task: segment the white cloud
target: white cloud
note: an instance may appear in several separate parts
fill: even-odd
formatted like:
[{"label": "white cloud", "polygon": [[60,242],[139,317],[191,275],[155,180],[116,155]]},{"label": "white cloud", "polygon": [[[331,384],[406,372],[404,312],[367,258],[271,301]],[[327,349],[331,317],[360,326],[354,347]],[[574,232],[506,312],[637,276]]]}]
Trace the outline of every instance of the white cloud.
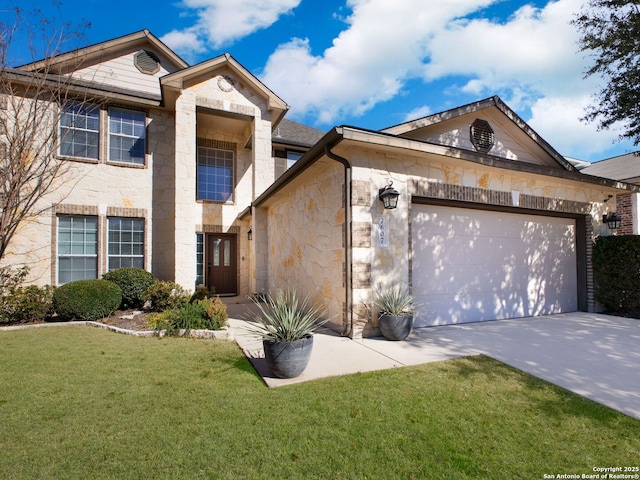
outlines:
[{"label": "white cloud", "polygon": [[427,116],[431,113],[431,108],[427,105],[417,107],[405,114],[403,122],[406,122],[417,119]]},{"label": "white cloud", "polygon": [[553,147],[561,153],[578,159],[594,161],[602,158],[601,152],[609,150],[615,143],[627,151],[634,151],[633,147],[629,141],[618,143],[619,131],[614,128],[604,131],[596,131],[596,127],[576,120],[584,115],[585,108],[592,100],[589,95],[577,95],[560,97],[552,96],[539,99],[531,107],[532,116],[528,122],[532,128],[545,138]]},{"label": "white cloud", "polygon": [[[563,153],[580,152],[585,157],[611,148],[616,132],[598,132],[595,125],[586,125],[579,120],[595,89],[594,82],[582,80],[588,61],[577,51],[579,34],[569,22],[581,7],[583,0],[551,0],[543,9],[527,5],[519,7],[507,20],[472,18],[467,17],[500,0],[453,0],[445,2],[434,0],[346,0],[353,13],[345,19],[346,28],[321,55],[312,55],[309,39],[294,39],[278,47],[268,60],[262,73],[262,80],[276,92],[281,92],[292,107],[291,117],[313,118],[319,124],[342,122],[344,117],[361,115],[376,105],[406,94],[404,88],[408,80],[422,79],[424,89],[429,89],[437,82],[451,78],[451,83],[442,88],[441,95],[454,97],[459,93],[478,99],[498,94],[548,141]],[[504,11],[512,2],[501,2],[500,6]],[[421,115],[421,109],[406,113]]]},{"label": "white cloud", "polygon": [[325,50],[321,56],[312,56],[308,39],[295,39],[278,47],[268,60],[263,71],[262,80],[276,92],[286,92],[287,102],[292,105],[293,113],[311,113],[322,123],[331,123],[345,115],[361,115],[378,103],[391,99],[400,92],[406,79],[415,76],[420,70],[427,51],[428,42],[442,24],[490,4],[492,0],[456,0],[447,2],[418,0],[348,0],[347,4],[352,10],[352,14],[345,20],[349,26],[335,38],[331,47]]},{"label": "white cloud", "polygon": [[179,31],[174,30],[161,37],[160,40],[173,50],[182,54],[185,58],[189,59],[206,50],[202,42],[198,38],[197,33],[189,30]]},{"label": "white cloud", "polygon": [[[188,10],[194,10],[198,18],[197,24],[182,31],[174,31],[164,37],[168,45],[174,38],[178,40],[175,45],[176,51],[199,51],[205,43],[214,48],[218,48],[249,35],[256,31],[269,27],[277,21],[280,16],[289,13],[298,6],[301,0],[183,0],[181,6]],[[189,43],[182,41],[188,39]]]}]

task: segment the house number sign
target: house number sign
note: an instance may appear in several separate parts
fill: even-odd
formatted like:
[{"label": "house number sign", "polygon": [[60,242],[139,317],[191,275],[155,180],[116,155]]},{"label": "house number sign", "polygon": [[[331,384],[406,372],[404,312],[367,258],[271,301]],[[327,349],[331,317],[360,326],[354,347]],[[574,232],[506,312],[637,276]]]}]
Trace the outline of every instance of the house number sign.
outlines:
[{"label": "house number sign", "polygon": [[386,217],[380,217],[378,221],[378,243],[379,247],[384,248],[389,248],[389,236],[388,223]]}]

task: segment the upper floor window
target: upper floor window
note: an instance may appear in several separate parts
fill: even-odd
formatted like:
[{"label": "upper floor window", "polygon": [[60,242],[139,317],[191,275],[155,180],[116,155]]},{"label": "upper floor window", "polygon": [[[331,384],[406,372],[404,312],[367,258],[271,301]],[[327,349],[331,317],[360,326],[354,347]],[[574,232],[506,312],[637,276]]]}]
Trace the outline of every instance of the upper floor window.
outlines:
[{"label": "upper floor window", "polygon": [[60,156],[66,156],[98,160],[99,156],[99,139],[100,109],[94,106],[83,104],[74,104],[65,108],[60,120]]},{"label": "upper floor window", "polygon": [[98,264],[97,260],[98,248],[98,218],[93,216],[60,216],[58,219],[57,240],[58,270],[58,284],[63,284],[72,281],[84,279],[97,279]]},{"label": "upper floor window", "polygon": [[145,157],[146,130],[145,125],[146,117],[143,111],[141,112],[116,108],[109,108],[109,160],[144,165]]},{"label": "upper floor window", "polygon": [[197,171],[196,175],[197,189],[197,200],[203,200],[221,202],[233,202],[234,180],[234,151],[199,146],[197,152]]}]

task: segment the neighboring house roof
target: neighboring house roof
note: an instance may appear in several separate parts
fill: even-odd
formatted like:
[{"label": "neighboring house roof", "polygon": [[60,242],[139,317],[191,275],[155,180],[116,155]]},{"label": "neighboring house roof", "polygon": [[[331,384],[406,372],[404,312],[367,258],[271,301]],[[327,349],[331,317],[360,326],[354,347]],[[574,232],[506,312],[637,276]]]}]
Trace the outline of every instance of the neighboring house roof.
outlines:
[{"label": "neighboring house roof", "polygon": [[314,145],[324,136],[325,132],[321,130],[293,121],[287,119],[283,119],[274,130],[272,139],[273,143],[294,146],[304,147],[308,148]]},{"label": "neighboring house roof", "polygon": [[640,152],[630,153],[610,158],[595,162],[581,170],[582,173],[589,175],[607,178],[614,180],[622,181],[630,183],[640,183]]}]

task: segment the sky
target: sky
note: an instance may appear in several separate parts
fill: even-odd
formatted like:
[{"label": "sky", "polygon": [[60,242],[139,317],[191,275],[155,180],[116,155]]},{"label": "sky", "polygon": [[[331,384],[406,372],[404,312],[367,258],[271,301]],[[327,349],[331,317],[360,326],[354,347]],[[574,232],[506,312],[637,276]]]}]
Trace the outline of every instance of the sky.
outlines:
[{"label": "sky", "polygon": [[[631,141],[618,142],[620,130],[598,131],[597,126],[580,121],[603,80],[583,77],[594,58],[578,50],[579,33],[570,22],[586,0],[301,0],[128,0],[65,0],[47,4],[47,0],[20,0],[17,4],[27,14],[37,8],[54,28],[69,23],[72,31],[84,31],[80,44],[68,42],[69,49],[104,41],[147,28],[191,65],[228,52],[290,106],[287,118],[324,130],[340,124],[376,130],[497,95],[562,155],[591,162],[634,151]],[[9,52],[16,65],[32,60],[22,43]],[[12,2],[1,2],[0,22],[13,24]],[[88,22],[88,28],[76,28]]]}]

